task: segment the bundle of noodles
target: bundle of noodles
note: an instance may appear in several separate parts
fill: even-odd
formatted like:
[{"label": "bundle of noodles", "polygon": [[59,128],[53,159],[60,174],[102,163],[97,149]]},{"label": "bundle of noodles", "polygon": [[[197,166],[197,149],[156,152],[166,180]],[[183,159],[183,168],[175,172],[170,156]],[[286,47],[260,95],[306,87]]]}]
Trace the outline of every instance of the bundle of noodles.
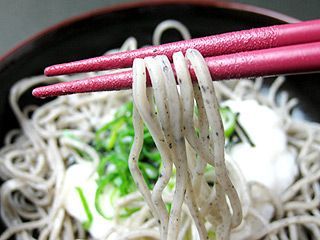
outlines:
[{"label": "bundle of noodles", "polygon": [[[134,114],[133,118],[135,130],[135,142],[130,155],[129,162],[132,175],[155,217],[159,219],[161,226],[161,239],[177,239],[178,235],[182,204],[185,201],[199,233],[201,239],[207,239],[208,235],[204,224],[206,219],[211,223],[219,239],[229,239],[230,229],[240,224],[242,217],[241,205],[236,191],[228,176],[224,158],[224,135],[222,123],[219,112],[219,106],[215,96],[211,76],[203,58],[197,50],[189,50],[186,55],[197,75],[198,84],[192,85],[187,65],[187,61],[181,53],[175,53],[173,57],[178,80],[180,84],[180,95],[176,86],[176,81],[169,60],[162,55],[155,58],[146,58],[145,63],[149,73],[153,87],[146,92],[146,74],[144,62],[140,59],[135,59],[133,67],[133,84]],[[163,163],[159,179],[150,193],[139,169],[137,163],[143,142],[143,132],[142,119],[146,124],[161,155]],[[169,216],[162,197],[162,193],[169,181],[172,174],[172,164],[176,170],[176,187]],[[215,180],[213,190],[207,183],[204,176],[206,164],[211,164],[215,170]],[[194,122],[194,99],[197,104],[199,113],[198,118]],[[232,211],[228,208],[227,199],[229,199]]]},{"label": "bundle of noodles", "polygon": [[[22,109],[18,104],[19,98],[33,86],[50,82],[74,80],[80,76],[65,76],[48,79],[41,76],[19,81],[11,88],[10,103],[22,129],[10,131],[6,137],[4,146],[0,151],[0,176],[3,180],[1,187],[1,219],[8,228],[0,235],[0,240],[9,239],[12,235],[17,239],[225,239],[320,239],[319,203],[320,199],[320,124],[292,118],[292,111],[298,100],[289,98],[286,92],[277,93],[284,78],[278,78],[269,89],[262,88],[262,80],[251,81],[247,80],[212,83],[207,67],[201,55],[196,50],[189,50],[184,57],[180,52],[173,55],[177,78],[173,74],[171,66],[166,57],[136,59],[133,66],[134,82],[132,91],[106,92],[59,97],[41,106],[27,106]],[[185,38],[189,36],[185,27],[175,21],[168,21],[159,25],[154,34],[155,44],[160,42],[162,32],[171,27],[178,29]],[[188,62],[194,69],[199,83],[192,85],[186,66]],[[137,48],[135,38],[129,38],[118,51]],[[146,71],[150,75],[153,88],[146,88]],[[130,100],[132,93],[133,105]]]}]

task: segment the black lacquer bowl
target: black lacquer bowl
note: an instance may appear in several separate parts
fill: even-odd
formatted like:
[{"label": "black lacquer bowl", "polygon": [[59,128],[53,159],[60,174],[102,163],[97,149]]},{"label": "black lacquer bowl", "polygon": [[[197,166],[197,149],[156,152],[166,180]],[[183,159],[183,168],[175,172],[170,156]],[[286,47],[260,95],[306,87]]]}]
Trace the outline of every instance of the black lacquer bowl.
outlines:
[{"label": "black lacquer bowl", "polygon": [[[164,1],[153,1],[124,4],[99,10],[68,20],[50,28],[23,42],[0,59],[0,147],[3,143],[4,134],[9,130],[19,126],[8,104],[8,96],[10,88],[19,79],[43,73],[45,67],[54,64],[101,55],[107,50],[121,46],[125,39],[130,36],[136,37],[140,46],[151,43],[152,34],[156,25],[165,19],[175,19],[180,21],[188,27],[193,37],[197,37],[239,30],[298,21],[294,19],[272,11],[241,4],[216,2],[211,0],[168,0]],[[320,121],[320,73],[289,76],[283,88],[300,99],[300,105],[307,117],[315,121]],[[31,91],[22,98],[22,105],[31,102],[40,104],[44,101],[32,98]],[[168,31],[162,39],[166,42],[179,40],[175,32]],[[0,227],[0,232],[4,229]]]}]

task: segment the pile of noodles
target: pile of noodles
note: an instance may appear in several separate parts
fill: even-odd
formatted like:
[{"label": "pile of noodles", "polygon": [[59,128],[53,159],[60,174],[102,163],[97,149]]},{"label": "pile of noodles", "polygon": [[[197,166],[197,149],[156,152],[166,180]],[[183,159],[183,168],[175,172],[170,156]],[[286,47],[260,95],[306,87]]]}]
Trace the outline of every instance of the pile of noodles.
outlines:
[{"label": "pile of noodles", "polygon": [[[190,50],[184,55],[178,52],[174,56],[174,63],[180,87],[176,87],[174,75],[168,59],[162,56],[135,60],[133,68],[134,78],[132,91],[104,92],[59,97],[48,103],[41,106],[27,106],[22,109],[18,104],[20,97],[31,88],[39,84],[80,79],[80,75],[49,78],[41,76],[21,80],[12,87],[10,94],[10,104],[20,124],[20,129],[10,131],[4,139],[4,146],[0,151],[0,176],[3,180],[1,187],[1,218],[7,227],[0,237],[1,240],[8,239],[13,235],[18,239],[84,239],[89,237],[81,223],[69,216],[63,205],[66,192],[64,185],[66,169],[68,168],[70,156],[77,162],[87,161],[77,153],[76,149],[84,150],[96,165],[99,161],[99,155],[90,144],[94,137],[94,132],[110,118],[109,113],[131,99],[131,94],[134,102],[134,111],[133,122],[135,130],[135,140],[130,153],[129,162],[130,170],[139,190],[118,200],[116,209],[133,204],[143,207],[123,221],[116,215],[113,220],[116,225],[104,239],[178,239],[182,239],[192,230],[194,239],[206,239],[211,237],[219,239],[320,239],[320,213],[319,209],[320,195],[320,124],[293,119],[290,114],[297,103],[297,99],[290,99],[286,92],[277,92],[284,78],[278,78],[268,90],[266,95],[261,93],[263,79],[219,82],[212,83],[207,67],[201,55],[196,50]],[[296,150],[296,160],[299,170],[299,177],[280,197],[273,194],[272,190],[256,182],[246,182],[237,166],[231,161],[224,161],[224,133],[218,109],[219,103],[229,99],[253,99],[275,111],[281,119],[288,138],[288,146]],[[143,126],[144,122],[148,128],[161,155],[162,163],[160,176],[152,190],[148,190],[137,164],[143,141]],[[177,28],[186,39],[190,35],[183,25],[174,21],[165,21],[155,30],[154,43],[159,45],[162,32],[169,28]],[[271,204],[276,210],[270,223],[260,215],[255,206],[262,202]],[[204,173],[207,163],[214,167],[214,185],[210,186],[206,181]],[[174,193],[164,191],[172,174],[175,168],[176,186]],[[192,64],[199,83],[192,85],[186,66],[187,62]],[[135,39],[130,37],[118,51],[133,49],[137,47]],[[64,136],[65,129],[82,140],[81,142]],[[150,74],[153,88],[146,88],[146,71]],[[172,203],[171,212],[167,211],[164,205],[168,202]],[[198,114],[193,113],[195,104],[198,108]],[[215,237],[209,234],[215,231]],[[257,201],[257,191],[260,195]]]}]

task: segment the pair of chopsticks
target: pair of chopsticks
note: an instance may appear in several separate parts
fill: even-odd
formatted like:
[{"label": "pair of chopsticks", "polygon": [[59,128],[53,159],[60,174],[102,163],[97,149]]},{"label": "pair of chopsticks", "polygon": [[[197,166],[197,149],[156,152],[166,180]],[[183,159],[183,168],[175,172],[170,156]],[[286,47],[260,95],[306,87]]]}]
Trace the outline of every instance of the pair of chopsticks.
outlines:
[{"label": "pair of chopsticks", "polygon": [[[131,67],[135,58],[143,58],[148,56],[165,55],[171,60],[174,52],[181,51],[185,53],[187,49],[191,48],[196,49],[204,56],[209,68],[213,80],[217,80],[289,74],[320,71],[320,20],[312,20],[303,22],[266,27],[240,31],[182,41],[144,48],[131,51],[116,53],[84,60],[50,66],[45,69],[45,75],[52,76],[84,72],[115,69]],[[75,93],[128,89],[132,87],[132,69],[119,73],[109,74],[68,82],[59,83],[34,89],[32,93],[37,97],[46,97],[63,95]],[[193,80],[196,80],[194,70],[189,66],[190,73]],[[146,84],[151,85],[150,79]]]}]

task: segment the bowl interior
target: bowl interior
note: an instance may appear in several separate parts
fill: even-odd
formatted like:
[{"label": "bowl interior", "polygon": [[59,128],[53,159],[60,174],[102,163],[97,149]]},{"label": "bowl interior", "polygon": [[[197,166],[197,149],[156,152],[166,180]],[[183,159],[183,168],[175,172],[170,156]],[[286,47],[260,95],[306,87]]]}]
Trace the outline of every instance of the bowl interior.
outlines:
[{"label": "bowl interior", "polygon": [[[101,11],[75,21],[71,21],[47,32],[28,42],[10,54],[0,62],[0,147],[5,134],[8,130],[19,126],[9,106],[8,99],[9,90],[13,83],[22,78],[43,73],[44,68],[49,65],[64,62],[100,55],[107,50],[121,46],[125,39],[130,36],[136,37],[140,46],[151,43],[153,30],[157,24],[166,19],[175,19],[180,21],[188,27],[193,37],[197,37],[231,31],[284,23],[281,20],[259,14],[237,9],[229,9],[198,4],[180,4],[146,4],[142,6],[133,6],[112,11]],[[306,74],[302,75],[288,76],[284,88],[300,99],[302,108],[308,117],[316,121],[320,121],[320,97],[319,93],[320,85],[320,74]],[[34,99],[30,92],[21,100],[23,104],[31,102],[41,104],[43,100]],[[168,31],[163,40],[168,41],[179,40],[174,32]]]}]

